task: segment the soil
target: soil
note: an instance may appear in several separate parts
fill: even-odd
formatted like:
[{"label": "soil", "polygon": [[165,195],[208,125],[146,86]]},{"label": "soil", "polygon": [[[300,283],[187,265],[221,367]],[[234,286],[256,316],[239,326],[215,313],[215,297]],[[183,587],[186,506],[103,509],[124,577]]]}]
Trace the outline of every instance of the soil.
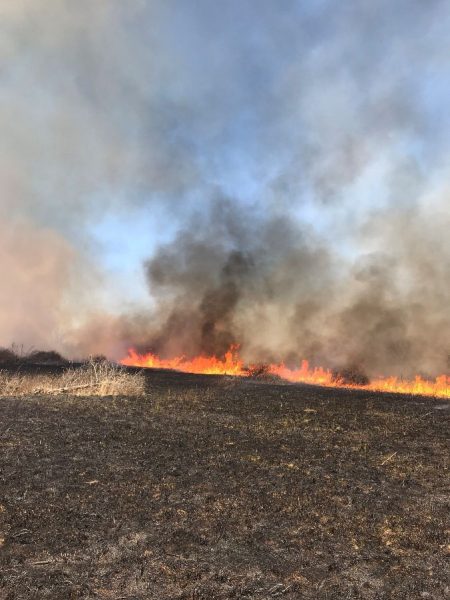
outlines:
[{"label": "soil", "polygon": [[0,399],[0,599],[7,600],[27,598],[62,600],[80,598],[144,600],[272,599],[442,599],[450,597],[449,562],[449,522],[448,433],[450,403],[444,400],[215,377],[186,375],[170,372],[148,371],[148,394],[141,398],[20,397]]}]

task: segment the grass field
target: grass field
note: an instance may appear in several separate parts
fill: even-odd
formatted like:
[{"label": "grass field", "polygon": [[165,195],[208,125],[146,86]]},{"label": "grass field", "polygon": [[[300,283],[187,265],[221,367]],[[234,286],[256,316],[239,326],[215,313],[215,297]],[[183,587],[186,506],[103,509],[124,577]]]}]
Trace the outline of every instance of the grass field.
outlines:
[{"label": "grass field", "polygon": [[182,600],[297,598],[440,599],[449,598],[449,517],[448,439],[450,402],[443,400],[223,378],[148,371],[146,393],[136,397],[27,395],[0,398],[0,599],[7,600],[27,598],[65,600],[73,598]]}]

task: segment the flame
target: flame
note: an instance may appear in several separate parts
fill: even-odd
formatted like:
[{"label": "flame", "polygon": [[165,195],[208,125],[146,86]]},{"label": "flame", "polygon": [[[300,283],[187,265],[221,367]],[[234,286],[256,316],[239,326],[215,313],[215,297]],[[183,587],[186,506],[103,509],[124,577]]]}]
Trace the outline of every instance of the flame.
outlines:
[{"label": "flame", "polygon": [[[379,378],[373,379],[368,385],[351,385],[336,378],[330,370],[319,367],[310,367],[308,360],[303,360],[299,368],[292,369],[282,364],[272,364],[268,366],[267,372],[292,382],[306,383],[332,387],[341,387],[361,389],[376,391],[423,395],[450,398],[450,376],[444,375],[438,376],[434,381],[425,379],[417,375],[413,380],[406,380],[395,377]],[[169,359],[163,359],[152,353],[140,354],[133,349],[128,350],[128,356],[120,361],[122,365],[152,368],[167,369],[196,374],[208,374],[242,376],[246,376],[250,373],[239,355],[237,347],[231,347],[222,359],[212,356],[198,356],[192,359],[187,359],[182,356]]]},{"label": "flame", "polygon": [[141,355],[131,348],[127,357],[120,361],[122,365],[164,369],[170,369],[188,373],[245,376],[247,372],[244,366],[244,362],[239,357],[236,348],[232,347],[225,355],[224,359],[220,359],[216,357],[198,356],[188,361],[183,357],[177,357],[170,359],[161,359],[157,355],[150,353]]}]

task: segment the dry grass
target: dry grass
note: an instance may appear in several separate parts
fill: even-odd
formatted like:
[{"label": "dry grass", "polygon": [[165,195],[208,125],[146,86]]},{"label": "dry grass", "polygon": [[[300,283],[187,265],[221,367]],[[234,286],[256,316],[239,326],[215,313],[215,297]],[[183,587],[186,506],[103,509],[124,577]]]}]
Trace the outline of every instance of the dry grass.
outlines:
[{"label": "dry grass", "polygon": [[41,394],[46,395],[65,394],[81,396],[138,396],[143,394],[145,389],[145,379],[141,373],[129,373],[125,368],[106,361],[99,362],[92,360],[83,367],[68,369],[62,373],[55,375],[10,373],[6,371],[0,371],[0,396],[17,396]]}]

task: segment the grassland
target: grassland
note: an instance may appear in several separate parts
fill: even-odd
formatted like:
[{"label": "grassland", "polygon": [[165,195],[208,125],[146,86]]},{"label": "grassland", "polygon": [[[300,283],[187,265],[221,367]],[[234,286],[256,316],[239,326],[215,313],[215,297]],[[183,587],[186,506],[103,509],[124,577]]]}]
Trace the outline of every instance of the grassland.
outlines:
[{"label": "grassland", "polygon": [[193,599],[398,599],[448,599],[449,524],[448,433],[450,402],[433,399],[342,390],[148,371],[145,391],[137,396],[81,396],[38,393],[0,398],[0,599],[5,600],[28,598],[60,600],[75,598],[144,600]]}]

